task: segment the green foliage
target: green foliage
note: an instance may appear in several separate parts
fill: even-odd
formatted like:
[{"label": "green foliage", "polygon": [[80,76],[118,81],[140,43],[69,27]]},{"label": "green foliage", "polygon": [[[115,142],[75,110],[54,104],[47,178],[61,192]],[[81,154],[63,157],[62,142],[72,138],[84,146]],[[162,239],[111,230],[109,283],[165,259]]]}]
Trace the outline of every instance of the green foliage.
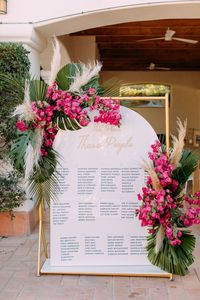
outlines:
[{"label": "green foliage", "polygon": [[28,51],[24,49],[22,45],[18,43],[0,43],[0,120],[1,118],[0,127],[0,159],[6,156],[9,150],[10,142],[14,139],[16,135],[15,124],[16,120],[13,118],[11,118],[11,114],[15,106],[16,106],[23,101],[24,87],[24,82],[28,75],[30,64],[28,57]]},{"label": "green foliage", "polygon": [[[82,65],[78,63],[73,63],[65,65],[57,74],[56,83],[57,83],[59,88],[63,90],[68,90],[71,84],[73,83],[75,75],[79,72],[81,73],[82,71]],[[103,94],[103,90],[99,83],[99,76],[94,76],[86,85],[82,86],[82,91],[84,92],[88,91],[89,87],[92,87],[96,89],[97,93],[97,94],[101,95]]]},{"label": "green foliage", "polygon": [[7,176],[0,176],[0,210],[1,212],[4,211],[12,212],[14,208],[16,208],[20,206],[23,202],[25,198],[25,193],[19,188],[18,183],[18,177],[15,172],[11,173]]},{"label": "green foliage", "polygon": [[69,87],[73,81],[73,79],[77,72],[81,71],[81,64],[77,64],[73,63],[72,64],[68,64],[63,67],[58,73],[57,75],[56,82],[57,83],[59,88],[63,90],[68,90]]},{"label": "green foliage", "polygon": [[24,158],[28,144],[31,142],[33,143],[34,137],[34,132],[30,130],[28,130],[24,132],[17,132],[17,137],[13,143],[12,143],[10,155],[12,161],[15,169],[20,172],[23,173],[24,167]]},{"label": "green foliage", "polygon": [[61,115],[63,116],[58,116],[56,120],[56,122],[59,128],[63,130],[67,130],[65,129],[72,130],[77,130],[82,128],[81,126],[76,119],[72,120],[73,119],[69,120],[71,119],[65,115]]},{"label": "green foliage", "polygon": [[22,44],[18,43],[9,43],[4,42],[0,43],[0,72],[15,75],[17,74],[23,77],[25,77],[24,75],[28,73],[30,67],[30,63],[28,58],[28,54],[29,52],[24,48]]},{"label": "green foliage", "polygon": [[59,156],[56,152],[56,151],[52,149],[48,156],[44,157],[40,160],[37,168],[35,168],[30,179],[29,180],[29,192],[32,198],[37,199],[37,202],[38,206],[41,202],[46,201],[48,205],[50,203],[50,199],[56,199],[56,191],[58,188],[58,182],[57,178],[56,167],[58,163],[57,160]]},{"label": "green foliage", "polygon": [[30,83],[30,99],[33,101],[42,100],[40,101],[45,100],[46,100],[47,85],[44,81],[38,80],[31,80]]},{"label": "green foliage", "polygon": [[183,153],[182,157],[180,161],[180,167],[176,168],[173,172],[172,177],[178,181],[179,182],[179,186],[175,194],[176,195],[178,195],[183,189],[188,179],[193,172],[194,172],[198,165],[199,155],[193,152],[188,150],[184,150]]},{"label": "green foliage", "polygon": [[187,232],[184,231],[181,238],[182,244],[174,246],[170,245],[167,238],[164,239],[162,248],[156,255],[155,250],[156,233],[147,237],[148,242],[147,246],[148,256],[149,261],[154,265],[167,272],[174,274],[183,276],[188,273],[188,268],[194,261],[193,253],[195,246],[195,237]]}]

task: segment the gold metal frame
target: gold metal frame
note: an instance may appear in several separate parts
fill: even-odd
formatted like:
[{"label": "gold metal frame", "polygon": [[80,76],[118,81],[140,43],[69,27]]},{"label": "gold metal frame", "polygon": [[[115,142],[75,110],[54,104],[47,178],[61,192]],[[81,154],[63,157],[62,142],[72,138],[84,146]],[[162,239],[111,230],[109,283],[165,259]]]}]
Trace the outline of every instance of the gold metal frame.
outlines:
[{"label": "gold metal frame", "polygon": [[[164,100],[165,102],[165,121],[166,143],[166,147],[167,153],[169,153],[170,141],[169,115],[169,94],[164,95],[166,96],[154,97],[112,97],[112,99],[116,99],[120,101],[123,100],[130,100],[134,101],[141,100]],[[37,276],[41,275],[41,246],[43,243],[43,247],[45,259],[49,258],[48,257],[47,245],[46,241],[44,228],[43,223],[43,203],[41,202],[38,207],[39,226],[38,241],[38,245],[37,266]],[[48,274],[68,274],[81,275],[110,276],[122,276],[143,277],[170,278],[168,279],[173,280],[173,274],[168,273],[154,274],[121,274],[114,274],[84,273],[70,273],[66,272],[60,273],[52,273],[48,272]],[[111,97],[101,97],[104,99],[108,99]]]}]

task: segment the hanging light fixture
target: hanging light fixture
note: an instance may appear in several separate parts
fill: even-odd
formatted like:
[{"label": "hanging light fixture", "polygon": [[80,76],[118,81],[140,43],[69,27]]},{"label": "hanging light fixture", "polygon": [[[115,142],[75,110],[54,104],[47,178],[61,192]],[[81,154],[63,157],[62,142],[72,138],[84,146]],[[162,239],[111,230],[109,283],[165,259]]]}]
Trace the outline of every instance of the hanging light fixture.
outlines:
[{"label": "hanging light fixture", "polygon": [[0,0],[0,14],[6,14],[7,12],[7,0]]}]

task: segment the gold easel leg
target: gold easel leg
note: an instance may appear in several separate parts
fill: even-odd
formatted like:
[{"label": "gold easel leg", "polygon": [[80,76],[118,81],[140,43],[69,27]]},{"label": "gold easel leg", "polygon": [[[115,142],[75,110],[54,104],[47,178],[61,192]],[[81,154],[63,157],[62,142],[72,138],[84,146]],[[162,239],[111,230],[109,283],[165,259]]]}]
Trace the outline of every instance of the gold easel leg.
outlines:
[{"label": "gold easel leg", "polygon": [[37,276],[40,276],[41,262],[41,245],[42,229],[42,203],[40,203],[38,208],[39,222],[39,228],[38,243],[38,252],[37,267]]},{"label": "gold easel leg", "polygon": [[45,232],[43,224],[42,225],[41,232],[43,244],[45,258],[47,259],[48,257],[47,245],[45,236]]},{"label": "gold easel leg", "polygon": [[170,281],[173,281],[173,274],[171,272],[170,277]]},{"label": "gold easel leg", "polygon": [[169,96],[167,93],[165,96],[165,122],[166,138],[166,148],[167,154],[169,154],[170,142],[170,136],[169,121]]}]

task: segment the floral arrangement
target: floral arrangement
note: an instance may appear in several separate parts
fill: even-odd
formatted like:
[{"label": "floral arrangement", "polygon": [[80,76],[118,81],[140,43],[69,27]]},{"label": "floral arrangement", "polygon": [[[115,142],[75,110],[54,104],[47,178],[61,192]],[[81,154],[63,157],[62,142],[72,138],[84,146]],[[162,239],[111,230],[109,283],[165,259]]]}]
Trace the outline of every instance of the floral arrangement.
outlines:
[{"label": "floral arrangement", "polygon": [[166,148],[161,145],[158,140],[151,146],[152,150],[149,154],[151,163],[145,168],[149,175],[147,181],[147,185],[142,189],[142,193],[137,196],[141,204],[137,212],[141,225],[148,227],[149,234],[147,247],[148,257],[151,263],[170,273],[181,275],[185,275],[188,271],[188,267],[193,263],[193,252],[195,245],[195,238],[190,232],[190,227],[194,224],[200,224],[200,191],[191,196],[186,197],[184,191],[187,180],[197,167],[198,157],[190,151],[183,150],[184,141],[186,130],[186,123],[182,124],[178,119],[179,137],[173,137],[173,148],[167,153]]},{"label": "floral arrangement", "polygon": [[[24,102],[15,109],[14,116],[18,118],[16,124],[18,131],[18,137],[12,146],[11,153],[15,167],[19,171],[24,172],[25,176],[25,181],[27,184],[32,197],[36,196],[39,202],[45,199],[49,201],[49,194],[53,190],[50,185],[55,184],[55,172],[57,161],[57,154],[53,148],[53,143],[59,129],[66,130],[77,130],[88,125],[90,122],[89,111],[97,110],[98,114],[94,118],[94,122],[106,123],[111,125],[120,126],[121,116],[119,112],[119,103],[117,100],[100,98],[101,88],[98,82],[98,75],[102,65],[99,63],[87,66],[83,64],[69,64],[65,66],[60,70],[59,68],[60,62],[60,49],[58,41],[55,38],[54,55],[52,60],[50,77],[48,85],[42,81],[34,80],[26,83],[24,95]],[[47,196],[44,191],[48,191]]]},{"label": "floral arrangement", "polygon": [[169,86],[165,85],[157,84],[133,84],[128,86],[126,85],[122,85],[120,89],[120,95],[125,97],[132,96],[162,96],[170,92],[170,90]]}]

